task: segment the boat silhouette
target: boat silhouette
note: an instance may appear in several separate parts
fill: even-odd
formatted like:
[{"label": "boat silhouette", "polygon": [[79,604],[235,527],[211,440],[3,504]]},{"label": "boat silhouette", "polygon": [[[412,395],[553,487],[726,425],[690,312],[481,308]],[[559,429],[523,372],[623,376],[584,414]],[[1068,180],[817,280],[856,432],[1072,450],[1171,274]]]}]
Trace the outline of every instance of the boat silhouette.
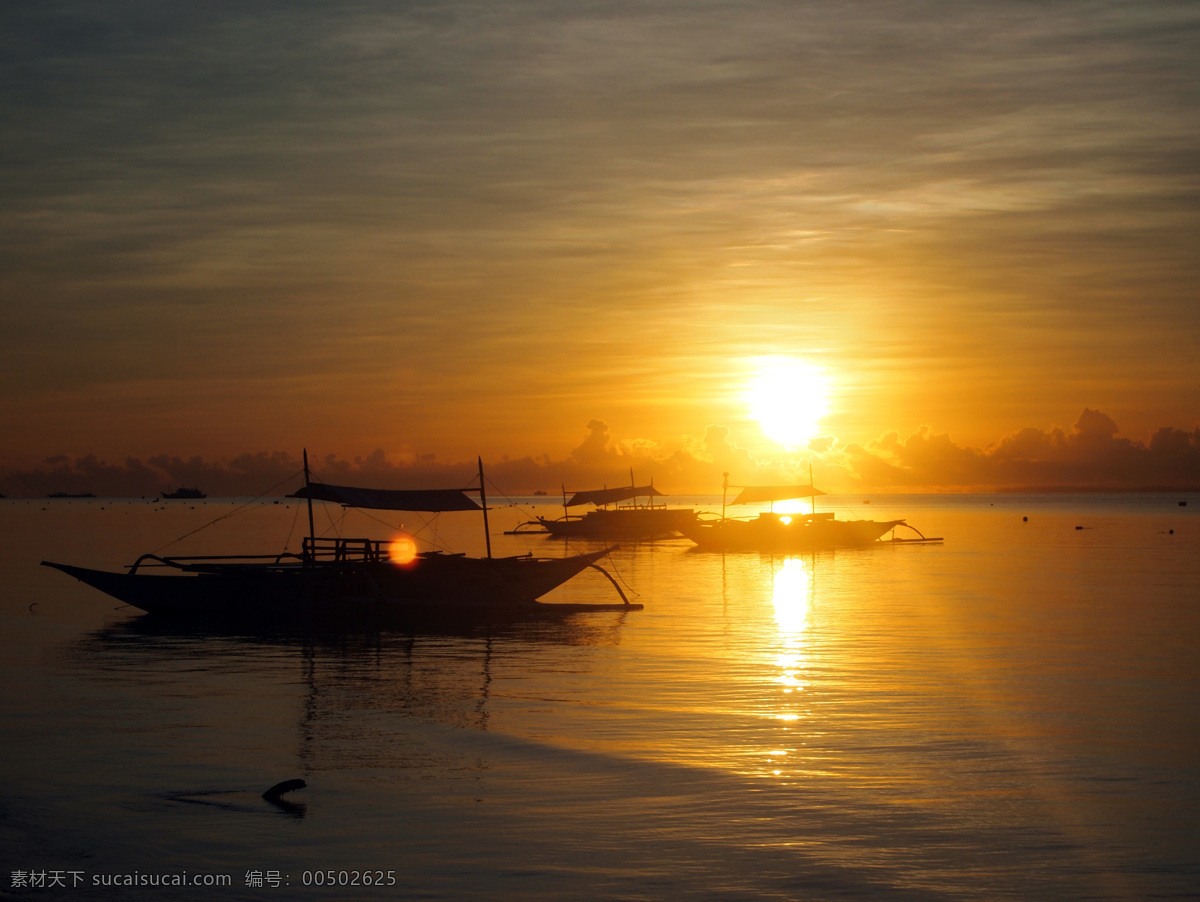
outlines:
[{"label": "boat silhouette", "polygon": [[208,496],[197,488],[180,488],[174,491],[167,491],[162,493],[161,497],[165,499],[204,499]]},{"label": "boat silhouette", "polygon": [[[926,537],[903,519],[885,520],[838,520],[833,512],[815,512],[815,498],[826,494],[812,485],[730,486],[726,472],[723,487],[722,514],[718,517],[701,515],[681,526],[681,532],[702,550],[784,553],[831,549],[841,547],[862,547],[880,543],[886,534],[893,533],[889,543],[931,543],[943,541],[940,537]],[[740,488],[740,492],[730,505],[769,503],[771,509],[748,518],[726,516],[726,498],[729,488]],[[809,513],[775,512],[773,505],[777,502],[809,498],[812,507]],[[893,532],[898,527],[904,527],[917,534],[917,538],[896,538]]]},{"label": "boat silhouette", "polygon": [[[183,556],[142,555],[125,572],[98,570],[49,561],[42,562],[134,607],[153,614],[197,614],[218,616],[384,612],[434,613],[466,618],[478,613],[514,612],[569,613],[580,611],[642,609],[642,605],[628,602],[615,579],[596,563],[614,548],[560,558],[537,557],[531,554],[493,558],[488,531],[482,460],[479,464],[479,486],[464,489],[384,490],[327,484],[311,480],[304,454],[304,486],[290,496],[308,501],[309,532],[298,553]],[[394,559],[386,541],[363,538],[323,538],[314,535],[312,505],[317,500],[357,508],[432,512],[473,510],[482,512],[488,556],[481,558],[437,551],[411,555],[408,560]],[[608,577],[623,600],[618,604],[542,603],[538,599],[589,567]],[[479,492],[479,504],[465,493]]]},{"label": "boat silhouette", "polygon": [[[520,525],[509,534],[549,533],[553,537],[635,541],[672,536],[681,532],[683,525],[695,519],[695,511],[689,508],[671,508],[653,503],[654,497],[665,497],[652,485],[636,486],[631,474],[631,484],[623,487],[574,492],[569,498],[564,487],[563,494],[564,516],[557,518],[537,517]],[[585,504],[594,505],[594,509],[583,515],[572,515],[568,509]],[[621,501],[634,501],[631,505],[620,506]],[[637,498],[647,498],[646,503],[638,503]]]}]

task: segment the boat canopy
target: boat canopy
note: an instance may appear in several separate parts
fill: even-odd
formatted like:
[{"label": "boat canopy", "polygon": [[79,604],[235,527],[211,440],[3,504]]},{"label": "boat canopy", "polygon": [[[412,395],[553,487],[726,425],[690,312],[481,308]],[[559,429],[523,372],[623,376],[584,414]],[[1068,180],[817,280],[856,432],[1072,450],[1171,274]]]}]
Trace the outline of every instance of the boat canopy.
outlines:
[{"label": "boat canopy", "polygon": [[569,507],[588,503],[598,505],[613,503],[638,497],[662,496],[663,494],[651,485],[638,487],[634,486],[627,486],[617,488],[577,492],[566,502],[565,506]]},{"label": "boat canopy", "polygon": [[469,510],[480,510],[481,506],[463,492],[478,490],[448,489],[420,490],[383,490],[343,486],[312,482],[298,490],[288,497],[313,499],[338,503],[351,507],[372,509],[435,512]]},{"label": "boat canopy", "polygon": [[737,504],[764,503],[820,496],[827,494],[809,485],[787,485],[783,486],[751,486],[743,487],[741,493],[730,503]]}]

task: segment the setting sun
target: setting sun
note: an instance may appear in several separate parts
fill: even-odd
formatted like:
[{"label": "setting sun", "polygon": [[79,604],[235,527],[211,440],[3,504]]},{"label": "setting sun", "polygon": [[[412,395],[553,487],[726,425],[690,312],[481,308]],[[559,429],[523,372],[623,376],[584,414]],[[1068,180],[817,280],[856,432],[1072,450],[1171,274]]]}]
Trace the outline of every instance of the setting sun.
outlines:
[{"label": "setting sun", "polygon": [[821,369],[799,360],[781,357],[764,357],[754,360],[755,371],[746,393],[746,398],[751,414],[767,437],[788,447],[800,446],[817,434],[820,420],[828,414],[828,380]]}]

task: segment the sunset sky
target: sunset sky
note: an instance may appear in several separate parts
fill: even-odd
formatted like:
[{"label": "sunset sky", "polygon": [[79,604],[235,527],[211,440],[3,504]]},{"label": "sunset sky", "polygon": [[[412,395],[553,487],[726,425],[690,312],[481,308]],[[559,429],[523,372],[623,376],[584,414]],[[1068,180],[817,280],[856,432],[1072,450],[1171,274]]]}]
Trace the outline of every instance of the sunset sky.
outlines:
[{"label": "sunset sky", "polygon": [[[0,10],[3,56],[0,281],[0,471],[24,472],[92,456],[120,468],[161,455],[211,462],[304,447],[351,462],[381,449],[387,464],[531,458],[547,467],[603,451],[589,475],[677,457],[767,473],[816,454],[850,484],[937,484],[1085,478],[1048,463],[1136,451],[1142,483],[1200,481],[1200,13],[1197,3],[703,2],[225,2],[190,4],[41,0]],[[1012,471],[916,472],[919,447],[939,460],[1010,460]],[[781,434],[779,419],[814,419],[812,428]],[[782,391],[760,381],[772,370],[791,374]],[[1155,473],[1163,448],[1177,470]]]}]

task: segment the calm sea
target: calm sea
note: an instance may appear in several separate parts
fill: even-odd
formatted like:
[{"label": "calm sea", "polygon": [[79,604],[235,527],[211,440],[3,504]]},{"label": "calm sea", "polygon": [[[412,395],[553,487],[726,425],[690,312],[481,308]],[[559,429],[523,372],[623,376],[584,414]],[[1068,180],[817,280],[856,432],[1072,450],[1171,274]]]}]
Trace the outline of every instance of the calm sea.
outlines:
[{"label": "calm sea", "polygon": [[[945,542],[791,557],[697,553],[683,540],[623,546],[608,567],[646,609],[484,629],[356,631],[337,634],[238,634],[158,625],[38,562],[47,559],[114,569],[238,508],[236,502],[0,501],[1,609],[0,898],[245,899],[1093,899],[1196,898],[1200,887],[1200,497],[1124,496],[866,496],[822,499],[844,516],[907,519]],[[169,552],[272,551],[297,543],[305,518],[296,504],[253,504],[165,550]],[[566,553],[567,545],[547,538],[503,536],[531,507],[492,511],[496,553]],[[426,533],[448,547],[479,554],[482,531],[468,514],[437,518]],[[557,600],[617,600],[609,583],[590,571],[554,594]],[[286,810],[261,800],[263,790],[290,777],[308,781]],[[384,537],[402,521],[412,531],[427,517],[339,524],[341,531]]]}]

